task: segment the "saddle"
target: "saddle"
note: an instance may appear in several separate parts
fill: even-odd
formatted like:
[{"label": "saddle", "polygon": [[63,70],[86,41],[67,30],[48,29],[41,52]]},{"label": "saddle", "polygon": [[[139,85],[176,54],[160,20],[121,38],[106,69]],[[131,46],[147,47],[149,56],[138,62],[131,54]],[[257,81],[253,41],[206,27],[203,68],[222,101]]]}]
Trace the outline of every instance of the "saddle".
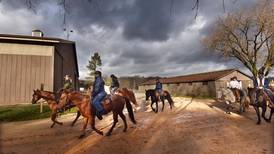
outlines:
[{"label": "saddle", "polygon": [[103,99],[101,103],[103,107],[107,114],[108,113],[112,110],[113,105],[112,107],[112,102],[111,95],[109,94],[107,95],[106,95],[104,99]]}]

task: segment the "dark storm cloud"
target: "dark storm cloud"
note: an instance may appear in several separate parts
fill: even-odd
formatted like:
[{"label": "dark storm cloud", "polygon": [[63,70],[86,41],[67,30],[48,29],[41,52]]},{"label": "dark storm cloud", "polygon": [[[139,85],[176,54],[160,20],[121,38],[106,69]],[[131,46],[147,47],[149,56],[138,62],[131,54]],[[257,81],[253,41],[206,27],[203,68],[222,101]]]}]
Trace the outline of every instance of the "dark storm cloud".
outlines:
[{"label": "dark storm cloud", "polygon": [[[200,1],[198,16],[196,20],[194,18],[195,13],[192,9],[195,2],[194,0],[110,0],[93,0],[91,4],[88,0],[74,1],[76,0],[67,0],[66,28],[75,31],[70,34],[70,39],[76,41],[78,59],[80,74],[82,78],[87,74],[86,66],[91,54],[98,51],[101,56],[103,63],[102,69],[105,74],[115,73],[119,76],[128,75],[155,75],[168,76],[186,74],[235,67],[242,68],[241,64],[234,60],[223,60],[215,53],[204,50],[201,41],[213,28],[218,17],[224,15],[222,5],[222,0],[213,1],[209,0]],[[0,33],[20,34],[29,35],[32,29],[39,29],[43,30],[46,36],[66,38],[64,31],[62,6],[57,3],[61,1],[51,0],[32,0],[36,14],[33,10],[28,9],[24,0],[3,0],[0,4]],[[231,1],[226,1],[226,12],[230,12],[243,7],[247,8],[254,4],[259,0],[238,0],[235,4]]]}]

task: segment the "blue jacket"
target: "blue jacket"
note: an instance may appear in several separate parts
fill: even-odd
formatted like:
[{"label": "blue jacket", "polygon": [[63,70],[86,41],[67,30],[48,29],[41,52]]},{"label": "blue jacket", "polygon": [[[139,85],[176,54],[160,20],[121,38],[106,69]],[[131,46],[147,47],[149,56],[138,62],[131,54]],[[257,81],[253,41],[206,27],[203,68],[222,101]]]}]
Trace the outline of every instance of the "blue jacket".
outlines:
[{"label": "blue jacket", "polygon": [[94,83],[93,82],[93,87],[92,96],[94,97],[100,93],[103,92],[105,92],[104,86],[105,84],[104,79],[103,81],[102,77],[96,77]]},{"label": "blue jacket", "polygon": [[160,82],[156,82],[156,86],[155,89],[158,90],[162,90],[162,83]]}]

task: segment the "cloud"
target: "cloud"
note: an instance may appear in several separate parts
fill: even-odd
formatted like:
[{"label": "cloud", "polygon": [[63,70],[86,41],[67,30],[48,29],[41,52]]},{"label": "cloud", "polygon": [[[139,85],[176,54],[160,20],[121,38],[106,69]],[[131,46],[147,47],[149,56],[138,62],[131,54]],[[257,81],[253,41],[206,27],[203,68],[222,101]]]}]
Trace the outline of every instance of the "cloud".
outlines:
[{"label": "cloud", "polygon": [[[173,1],[173,5],[170,0],[103,0],[105,1],[95,0],[91,3],[86,0],[80,1],[74,1],[70,0],[67,5],[69,11],[67,15],[67,29],[75,31],[70,34],[70,39],[76,41],[78,61],[80,73],[80,77],[84,78],[87,73],[86,66],[90,57],[94,52],[98,52],[101,56],[103,63],[102,69],[104,74],[108,75],[113,73],[119,76],[131,76],[135,75],[148,76],[152,75],[169,76],[186,74],[235,67],[242,68],[241,64],[235,60],[224,60],[214,52],[204,51],[201,41],[212,29],[218,17],[224,15],[222,7],[222,1],[205,0],[200,2],[200,8],[196,21],[194,18],[195,13],[192,9],[195,1]],[[33,1],[36,13],[26,7],[25,1],[11,0],[3,0],[0,4],[0,33],[18,34],[29,35],[32,29],[40,29],[44,31],[45,36],[66,38],[63,28],[63,12],[62,8],[55,0],[43,1],[41,0]],[[257,2],[257,0],[242,0],[235,3],[226,0],[226,12],[234,11],[242,7],[249,7]]]}]

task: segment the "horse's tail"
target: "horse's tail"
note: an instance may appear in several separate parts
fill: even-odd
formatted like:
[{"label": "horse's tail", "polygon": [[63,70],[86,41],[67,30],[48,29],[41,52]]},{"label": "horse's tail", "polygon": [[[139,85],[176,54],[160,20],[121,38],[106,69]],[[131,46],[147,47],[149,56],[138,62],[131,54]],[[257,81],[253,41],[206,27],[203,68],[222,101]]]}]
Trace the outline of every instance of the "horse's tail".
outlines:
[{"label": "horse's tail", "polygon": [[174,102],[170,94],[168,93],[170,92],[165,91],[167,95],[166,94],[166,98],[168,101],[169,102],[174,106]]},{"label": "horse's tail", "polygon": [[135,119],[133,109],[131,104],[129,100],[127,99],[125,99],[126,103],[126,107],[128,111],[129,116],[132,122],[135,124],[137,123]]},{"label": "horse's tail", "polygon": [[130,90],[129,90],[126,88],[122,88],[122,91],[124,91],[128,94],[129,98],[128,98],[136,107],[137,103],[136,98],[134,92]]}]

